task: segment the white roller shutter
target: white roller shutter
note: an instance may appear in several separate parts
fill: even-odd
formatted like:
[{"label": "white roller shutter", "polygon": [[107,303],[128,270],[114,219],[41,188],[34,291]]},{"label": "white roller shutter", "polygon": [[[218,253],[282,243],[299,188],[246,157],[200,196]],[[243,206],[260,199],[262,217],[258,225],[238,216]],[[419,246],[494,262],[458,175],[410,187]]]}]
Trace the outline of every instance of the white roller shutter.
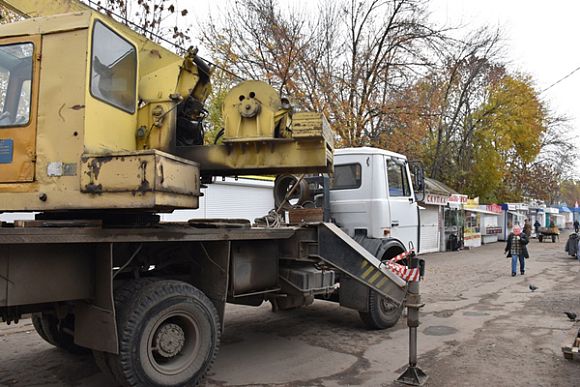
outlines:
[{"label": "white roller shutter", "polygon": [[274,182],[242,178],[236,179],[228,177],[223,180],[217,177],[214,182],[201,190],[204,196],[200,197],[199,206],[198,210],[177,210],[170,214],[162,214],[161,216],[163,221],[186,221],[190,219],[213,218],[227,219],[238,218],[247,219],[253,222],[255,218],[264,216],[274,207],[273,190]]},{"label": "white roller shutter", "polygon": [[438,252],[439,250],[440,237],[439,226],[439,206],[426,206],[426,208],[420,211],[421,234],[420,237],[420,253]]}]

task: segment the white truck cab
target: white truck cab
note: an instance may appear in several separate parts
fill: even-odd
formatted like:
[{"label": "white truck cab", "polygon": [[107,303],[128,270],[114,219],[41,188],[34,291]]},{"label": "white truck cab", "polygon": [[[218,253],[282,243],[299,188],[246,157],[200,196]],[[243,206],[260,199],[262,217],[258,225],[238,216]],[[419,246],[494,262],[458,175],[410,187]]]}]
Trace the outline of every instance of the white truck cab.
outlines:
[{"label": "white truck cab", "polygon": [[[417,251],[419,238],[419,207],[415,199],[409,164],[406,157],[400,154],[376,148],[367,147],[335,149],[334,163],[335,167],[334,178],[330,196],[330,206],[332,219],[350,236],[355,238],[376,239],[395,241],[406,250],[412,245]],[[395,250],[391,249],[391,256]],[[381,258],[390,258],[388,255]]]}]

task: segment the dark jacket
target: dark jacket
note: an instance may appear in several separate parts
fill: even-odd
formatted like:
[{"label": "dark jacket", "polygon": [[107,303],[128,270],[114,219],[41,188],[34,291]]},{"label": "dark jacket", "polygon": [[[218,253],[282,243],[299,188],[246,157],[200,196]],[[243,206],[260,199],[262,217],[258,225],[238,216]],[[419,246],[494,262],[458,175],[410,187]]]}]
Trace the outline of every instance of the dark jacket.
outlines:
[{"label": "dark jacket", "polygon": [[[527,245],[529,241],[528,237],[523,231],[520,235],[520,243],[522,244],[522,248],[523,254],[525,258],[529,258],[529,255],[526,244]],[[511,246],[514,235],[513,233],[510,233],[508,237],[506,246],[505,251],[507,253],[507,257],[511,257]]]}]

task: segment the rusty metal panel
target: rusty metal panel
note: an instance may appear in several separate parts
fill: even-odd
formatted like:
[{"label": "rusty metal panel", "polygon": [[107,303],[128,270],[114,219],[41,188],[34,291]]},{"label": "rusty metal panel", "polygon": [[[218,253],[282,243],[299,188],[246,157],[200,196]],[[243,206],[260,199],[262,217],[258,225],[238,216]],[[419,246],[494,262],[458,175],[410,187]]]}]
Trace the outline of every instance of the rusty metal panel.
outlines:
[{"label": "rusty metal panel", "polygon": [[175,157],[155,150],[137,152],[117,153],[106,155],[93,155],[83,156],[81,164],[81,191],[85,193],[126,192],[136,193],[151,192],[163,192],[174,193],[183,195],[200,196],[199,170],[197,164],[193,162]]},{"label": "rusty metal panel", "polygon": [[32,246],[42,244],[100,243],[109,242],[144,242],[169,241],[176,242],[242,240],[261,240],[284,239],[292,237],[296,233],[296,228],[279,228],[275,229],[255,228],[248,229],[236,228],[211,229],[205,228],[195,228],[185,224],[161,224],[154,228],[148,228],[132,229],[128,228],[118,229],[70,228],[0,228],[0,246],[26,244]]},{"label": "rusty metal panel", "polygon": [[293,138],[309,138],[313,139],[318,138],[323,138],[330,147],[334,147],[334,136],[330,127],[330,125],[323,113],[311,112],[296,112],[292,118]]},{"label": "rusty metal panel", "polygon": [[3,246],[0,250],[0,307],[4,307],[7,306],[7,294],[9,281],[8,276],[8,267],[10,250],[11,246]]},{"label": "rusty metal panel", "polygon": [[198,162],[204,175],[233,175],[256,174],[261,175],[289,173],[313,173],[328,172],[333,170],[333,152],[324,140],[314,139],[303,140],[275,139],[268,141],[241,142],[207,146],[185,146],[176,148],[176,155]]},{"label": "rusty metal panel", "polygon": [[94,284],[93,279],[92,249],[87,245],[11,245],[6,279],[8,283],[7,296],[7,306],[45,303],[72,300],[87,299],[91,297]]},{"label": "rusty metal panel", "polygon": [[263,291],[271,289],[277,286],[279,273],[279,248],[278,243],[273,243],[270,241],[254,241],[232,242],[232,279],[231,277],[233,296],[242,296],[249,293]]},{"label": "rusty metal panel", "polygon": [[156,167],[157,171],[155,184],[156,190],[164,192],[177,193],[186,195],[199,196],[200,190],[199,169],[196,163],[173,157],[166,157],[156,154]]},{"label": "rusty metal panel", "polygon": [[212,302],[218,311],[223,333],[224,323],[225,306],[227,298],[227,292],[229,284],[229,272],[231,241],[218,241],[216,242],[203,242],[199,243],[199,250],[196,249],[197,254],[196,259],[199,263],[198,269],[192,273],[192,281],[195,286],[204,292],[204,293]]},{"label": "rusty metal panel", "polygon": [[323,222],[323,208],[296,208],[298,209],[293,208],[288,211],[289,219],[289,224],[296,224],[312,222]]},{"label": "rusty metal panel", "polygon": [[92,303],[82,302],[75,305],[75,344],[96,350],[114,353],[118,353],[118,339],[113,296],[113,280],[112,276],[113,256],[113,243],[101,244],[96,246],[96,250],[94,268],[95,281],[94,296]]}]

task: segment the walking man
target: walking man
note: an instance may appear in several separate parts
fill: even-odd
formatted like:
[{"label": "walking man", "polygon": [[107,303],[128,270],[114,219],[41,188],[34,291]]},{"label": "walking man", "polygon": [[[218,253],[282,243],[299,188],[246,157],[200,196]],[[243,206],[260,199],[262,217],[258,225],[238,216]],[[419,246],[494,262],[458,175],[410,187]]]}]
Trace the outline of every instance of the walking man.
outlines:
[{"label": "walking man", "polygon": [[512,230],[512,231],[508,237],[506,246],[505,251],[507,253],[507,257],[511,257],[511,266],[512,276],[516,276],[517,270],[517,264],[519,260],[521,276],[525,274],[525,259],[529,257],[528,251],[526,245],[528,244],[529,240],[526,234],[521,232],[522,231],[519,225],[515,225]]},{"label": "walking man", "polygon": [[574,229],[577,234],[579,231],[580,226],[580,222],[576,219],[573,224],[574,225]]},{"label": "walking man", "polygon": [[539,233],[539,230],[541,225],[539,221],[538,222],[537,218],[534,224],[535,231],[536,237]]}]

